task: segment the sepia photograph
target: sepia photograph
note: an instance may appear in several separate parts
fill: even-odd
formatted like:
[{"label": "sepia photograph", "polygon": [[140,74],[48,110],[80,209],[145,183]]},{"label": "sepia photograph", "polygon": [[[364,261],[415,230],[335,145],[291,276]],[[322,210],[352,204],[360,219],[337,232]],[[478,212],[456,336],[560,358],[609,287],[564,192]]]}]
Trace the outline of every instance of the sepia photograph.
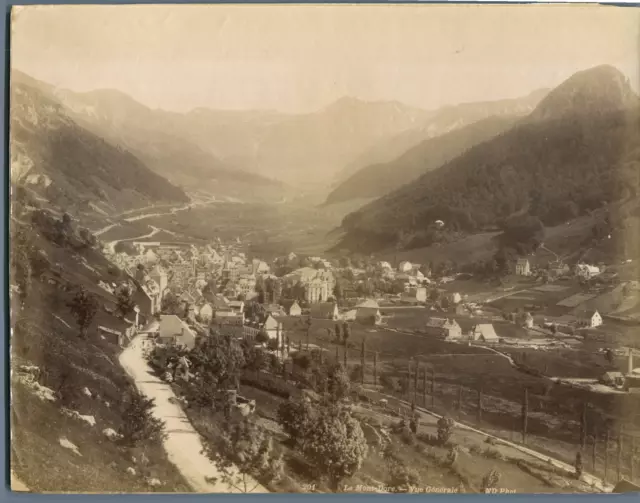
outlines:
[{"label": "sepia photograph", "polygon": [[255,493],[452,494],[624,493],[640,491],[640,9],[632,7],[593,5],[292,4],[180,5],[15,5],[10,14],[8,143],[9,147],[10,469],[12,491],[39,493]]}]

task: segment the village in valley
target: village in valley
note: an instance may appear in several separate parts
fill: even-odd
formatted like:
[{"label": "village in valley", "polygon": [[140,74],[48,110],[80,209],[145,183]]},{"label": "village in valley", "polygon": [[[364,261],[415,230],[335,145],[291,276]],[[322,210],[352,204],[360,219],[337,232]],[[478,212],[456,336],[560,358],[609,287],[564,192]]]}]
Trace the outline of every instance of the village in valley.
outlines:
[{"label": "village in valley", "polygon": [[[619,7],[469,6],[238,5],[166,6],[16,6],[11,15],[9,283],[11,416],[11,489],[47,493],[419,493],[428,494],[601,493],[640,492],[640,240],[640,105],[637,51],[638,17]],[[610,36],[593,37],[593,26],[609,30]]]},{"label": "village in valley", "polygon": [[635,295],[640,286],[637,281],[620,279],[615,267],[582,263],[569,264],[555,258],[542,266],[532,265],[527,257],[517,259],[504,286],[478,285],[472,274],[454,270],[454,264],[417,264],[404,260],[392,266],[389,261],[337,259],[298,255],[292,252],[269,263],[257,257],[248,257],[239,238],[228,244],[217,243],[201,246],[184,243],[138,241],[119,247],[108,257],[130,277],[127,283],[100,286],[114,293],[129,292],[136,307],[135,331],[159,337],[158,341],[193,348],[198,337],[206,336],[213,330],[253,339],[260,334],[267,337],[264,345],[282,359],[290,358],[291,343],[315,323],[326,326],[328,320],[358,326],[360,331],[398,331],[458,344],[486,347],[504,354],[518,354],[519,350],[542,352],[588,348],[607,361],[624,356],[628,364],[619,370],[609,370],[589,379],[569,375],[557,376],[545,374],[569,385],[580,386],[600,392],[640,392],[640,367],[634,369],[633,358],[638,349],[624,346],[624,328],[636,320],[616,313],[635,307]]},{"label": "village in valley", "polygon": [[[256,364],[256,377],[245,370],[230,388],[232,406],[279,431],[277,408],[272,402],[276,396],[290,396],[291,384],[319,393],[332,381],[319,370],[334,361],[347,374],[358,409],[409,418],[416,408],[449,417],[512,443],[518,442],[573,464],[573,441],[594,444],[592,466],[607,483],[615,480],[609,455],[598,452],[610,413],[612,399],[640,392],[640,369],[632,363],[639,353],[633,334],[638,283],[624,277],[630,261],[617,264],[570,263],[543,251],[513,260],[509,269],[491,278],[473,276],[473,266],[458,267],[452,262],[415,264],[403,259],[393,262],[372,257],[308,256],[292,252],[266,260],[250,255],[250,247],[237,238],[225,243],[218,240],[206,245],[181,242],[128,241],[104,246],[106,257],[126,273],[126,282],[99,285],[115,295],[119,304],[134,306],[135,320],[118,338],[123,346],[131,338],[142,338],[144,353],[164,381],[173,385],[189,411],[189,381],[202,379],[190,355],[211,338],[228,337],[262,354]],[[620,454],[616,470],[620,478],[635,476],[634,446],[628,454]],[[622,438],[611,432],[606,438]],[[635,435],[630,427],[624,435]]]}]

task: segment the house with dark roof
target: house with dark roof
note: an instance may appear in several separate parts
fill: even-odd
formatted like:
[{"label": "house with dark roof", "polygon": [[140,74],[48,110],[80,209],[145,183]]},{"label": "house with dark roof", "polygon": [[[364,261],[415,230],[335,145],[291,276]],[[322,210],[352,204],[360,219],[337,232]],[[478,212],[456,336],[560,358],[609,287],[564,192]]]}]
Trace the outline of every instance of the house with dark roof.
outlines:
[{"label": "house with dark roof", "polygon": [[372,299],[368,299],[361,303],[356,306],[356,321],[360,323],[366,324],[370,324],[374,325],[379,324],[381,320],[381,316],[378,303]]},{"label": "house with dark roof", "polygon": [[428,335],[432,335],[438,337],[443,337],[448,340],[459,340],[462,336],[462,332],[461,328],[455,319],[450,320],[446,318],[433,317],[426,321],[425,331]]},{"label": "house with dark roof", "polygon": [[310,305],[310,317],[318,319],[327,319],[334,320],[338,319],[339,315],[337,304],[332,302],[326,302],[324,303],[318,303]]}]

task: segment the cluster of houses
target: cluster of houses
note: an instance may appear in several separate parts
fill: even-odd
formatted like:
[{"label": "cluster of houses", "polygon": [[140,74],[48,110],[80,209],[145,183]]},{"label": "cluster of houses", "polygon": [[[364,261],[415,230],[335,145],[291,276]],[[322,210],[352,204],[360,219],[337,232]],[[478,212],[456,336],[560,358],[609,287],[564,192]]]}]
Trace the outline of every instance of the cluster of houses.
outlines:
[{"label": "cluster of houses", "polygon": [[432,336],[442,338],[446,341],[451,342],[472,342],[495,343],[499,342],[499,338],[492,324],[488,323],[483,323],[475,324],[469,331],[464,332],[456,320],[452,319],[436,317],[431,317],[427,322],[425,326],[425,333]]},{"label": "cluster of houses", "polygon": [[619,390],[623,390],[630,393],[640,393],[640,368],[634,368],[633,363],[634,354],[640,354],[640,351],[630,348],[626,348],[627,358],[627,369],[626,373],[615,371],[610,371],[603,374],[599,380],[603,384]]},{"label": "cluster of houses", "polygon": [[[601,267],[580,262],[575,264],[573,271],[573,275],[578,278],[585,280],[589,280],[601,274],[602,272]],[[554,277],[565,277],[571,275],[571,268],[562,260],[558,259],[548,263],[547,268],[548,273]],[[534,269],[527,258],[520,258],[515,262],[513,271],[516,275],[523,276],[530,276],[534,274]]]}]

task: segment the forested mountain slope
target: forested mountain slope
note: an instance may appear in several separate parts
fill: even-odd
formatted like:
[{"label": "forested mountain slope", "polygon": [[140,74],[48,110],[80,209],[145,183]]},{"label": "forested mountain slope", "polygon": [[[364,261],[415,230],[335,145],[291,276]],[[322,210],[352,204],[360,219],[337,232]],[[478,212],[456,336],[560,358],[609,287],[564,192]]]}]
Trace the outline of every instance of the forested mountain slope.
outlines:
[{"label": "forested mountain slope", "polygon": [[351,176],[332,191],[327,198],[326,204],[331,204],[361,198],[378,197],[414,180],[424,173],[436,168],[464,152],[472,146],[487,140],[508,129],[515,123],[518,118],[511,116],[501,117],[497,116],[488,118],[434,138],[427,139],[411,149],[397,159],[388,163],[372,165],[362,169]]},{"label": "forested mountain slope", "polygon": [[397,243],[429,244],[433,220],[439,219],[444,221],[448,229],[473,232],[488,226],[494,226],[513,214],[520,213],[538,216],[548,225],[592,210],[624,197],[636,194],[638,171],[640,167],[640,110],[637,99],[623,74],[608,66],[601,66],[574,75],[550,93],[527,119],[494,139],[478,145],[438,169],[425,174],[418,179],[350,214],[342,221],[346,234],[343,246],[353,249],[377,249]]}]

